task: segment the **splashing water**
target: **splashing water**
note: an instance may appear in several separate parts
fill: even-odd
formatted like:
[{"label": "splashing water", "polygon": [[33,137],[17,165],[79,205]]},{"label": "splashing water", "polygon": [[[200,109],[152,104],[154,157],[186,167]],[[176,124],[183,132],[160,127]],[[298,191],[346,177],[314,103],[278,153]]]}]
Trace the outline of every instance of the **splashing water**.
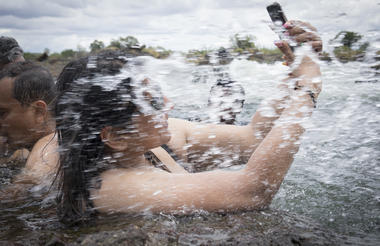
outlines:
[{"label": "splashing water", "polygon": [[[294,212],[314,219],[320,223],[338,232],[353,235],[363,235],[376,237],[380,223],[380,180],[379,176],[380,170],[380,83],[355,83],[359,80],[367,80],[369,75],[363,73],[373,61],[370,56],[367,63],[353,62],[343,64],[336,61],[329,63],[321,62],[323,90],[318,99],[318,106],[311,119],[307,130],[304,135],[300,149],[282,185],[271,206],[272,208]],[[201,83],[194,83],[194,70],[206,74],[213,69],[209,66],[196,66],[185,62],[183,56],[175,55],[165,60],[158,60],[151,58],[144,58],[144,75],[158,82],[166,96],[176,105],[170,113],[171,117],[190,119],[204,119],[208,117],[209,112],[204,110],[207,106],[210,89],[215,82],[211,75]],[[287,75],[287,68],[280,63],[270,64],[261,64],[243,59],[235,59],[226,67],[232,79],[239,82],[245,88],[245,104],[242,112],[237,118],[237,125],[247,124],[261,101],[273,95],[276,84]],[[11,220],[16,220],[19,228],[25,231],[36,228],[46,228],[43,224],[47,222],[57,222],[54,209],[40,217],[34,213],[40,210],[34,201],[18,206],[28,208],[26,212],[5,215],[13,209],[4,210],[1,217],[2,221],[1,225],[9,229],[7,223]],[[226,163],[220,163],[218,167],[227,167]],[[218,154],[218,149],[212,151]],[[50,205],[45,205],[44,210]]]},{"label": "splashing water", "polygon": [[[295,212],[315,219],[319,222],[339,232],[354,235],[364,234],[374,236],[379,229],[380,219],[380,179],[378,174],[380,170],[380,83],[357,83],[356,81],[370,79],[372,75],[363,74],[363,67],[367,68],[368,64],[361,62],[352,62],[344,64],[337,61],[333,61],[329,63],[321,62],[323,90],[318,99],[318,105],[309,123],[308,129],[304,135],[300,150],[272,204],[272,208]],[[151,60],[149,65],[151,76],[155,76],[155,71],[166,71],[157,77],[166,95],[177,105],[171,113],[172,117],[193,119],[208,113],[202,110],[207,106],[208,93],[214,82],[208,80],[204,83],[192,83],[191,71],[195,68],[191,65],[186,65],[178,58],[164,61]],[[262,100],[271,96],[276,84],[286,76],[287,68],[280,63],[271,65],[235,59],[229,66],[229,71],[232,78],[242,84],[246,93],[246,99],[243,111],[237,118],[237,124],[244,124],[248,122]],[[367,62],[373,62],[371,56]],[[192,98],[190,104],[188,98]],[[212,70],[206,67],[201,68]]]}]

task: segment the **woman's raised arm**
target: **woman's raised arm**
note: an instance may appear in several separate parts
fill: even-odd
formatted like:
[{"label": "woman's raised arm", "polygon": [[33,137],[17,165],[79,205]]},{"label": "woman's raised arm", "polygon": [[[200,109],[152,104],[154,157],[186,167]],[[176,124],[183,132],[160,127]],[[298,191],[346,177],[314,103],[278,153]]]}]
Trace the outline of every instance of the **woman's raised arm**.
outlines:
[{"label": "woman's raised arm", "polygon": [[[216,147],[221,149],[218,153],[222,152],[224,159],[230,153],[231,156],[239,154],[238,164],[246,162],[273,127],[275,121],[280,117],[283,112],[293,89],[289,89],[286,83],[281,82],[277,86],[277,94],[270,99],[264,100],[261,104],[248,125],[244,126],[204,124],[195,123],[182,120],[172,120],[170,125],[174,134],[169,145],[181,156],[185,159],[184,155],[187,154],[183,150],[184,145],[186,145],[188,162],[196,162],[200,159],[205,160],[202,164],[207,165],[214,160],[212,149]],[[289,37],[300,44],[308,43],[316,53],[322,50],[322,42],[314,27],[307,23],[299,21],[289,21],[284,26],[287,30]],[[294,61],[295,56],[286,41],[280,41],[275,43],[284,55],[285,62],[289,65]],[[294,78],[294,73],[291,73],[284,81]],[[201,155],[207,152],[207,157]]]},{"label": "woman's raised arm", "polygon": [[278,190],[298,150],[300,143],[300,138],[304,131],[303,122],[311,115],[318,96],[321,90],[321,82],[320,78],[321,74],[318,65],[308,57],[304,57],[301,62],[300,66],[292,74],[299,78],[296,84],[296,89],[293,94],[288,108],[285,109],[281,116],[272,129],[250,158],[247,165],[244,170],[248,178],[247,182],[249,182],[250,177],[254,180],[260,180],[261,186],[264,191],[264,199],[269,203]]}]

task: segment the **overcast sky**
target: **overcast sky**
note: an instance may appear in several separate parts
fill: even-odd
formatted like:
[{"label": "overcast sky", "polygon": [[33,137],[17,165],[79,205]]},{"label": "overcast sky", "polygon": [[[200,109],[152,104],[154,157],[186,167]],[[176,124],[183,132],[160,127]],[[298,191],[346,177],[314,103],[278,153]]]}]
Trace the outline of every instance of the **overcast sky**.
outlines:
[{"label": "overcast sky", "polygon": [[[65,49],[77,49],[78,45],[88,48],[90,43],[96,39],[103,41],[107,46],[112,39],[133,35],[143,44],[154,46],[162,46],[168,49],[186,51],[190,49],[211,48],[229,45],[229,37],[236,33],[255,35],[258,46],[273,47],[273,42],[277,37],[268,26],[270,20],[265,7],[274,1],[244,0],[49,0],[0,0],[0,35],[13,37],[17,39],[25,51],[40,52],[45,48],[59,52]],[[278,1],[289,19],[296,19],[308,21],[318,28],[325,42],[342,30],[356,31],[368,36],[373,35],[379,37],[380,29],[380,0],[283,0]]]}]

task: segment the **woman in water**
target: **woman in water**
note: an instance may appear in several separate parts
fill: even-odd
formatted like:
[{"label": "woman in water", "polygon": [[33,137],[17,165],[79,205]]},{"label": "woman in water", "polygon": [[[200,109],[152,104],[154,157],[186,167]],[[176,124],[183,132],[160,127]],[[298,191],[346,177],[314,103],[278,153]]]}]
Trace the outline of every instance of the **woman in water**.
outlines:
[{"label": "woman in water", "polygon": [[[156,213],[160,212],[177,213],[188,213],[196,210],[219,211],[231,211],[263,208],[269,205],[280,186],[298,150],[300,138],[304,130],[302,122],[311,116],[321,87],[319,66],[309,56],[302,56],[288,78],[294,82],[289,98],[281,111],[276,123],[255,148],[245,166],[238,171],[218,170],[196,173],[188,173],[175,162],[163,161],[150,151],[168,143],[174,131],[168,129],[168,118],[167,113],[170,108],[168,101],[161,93],[158,85],[144,76],[141,69],[141,65],[114,54],[109,54],[105,56],[94,56],[71,63],[59,80],[58,86],[61,92],[57,102],[56,112],[58,137],[60,152],[58,209],[61,220],[71,222],[85,219],[96,212]],[[229,126],[219,126],[221,128],[208,130],[218,135],[208,139],[210,147],[214,142],[238,148],[246,143],[237,141],[237,134],[246,134],[245,127],[235,131]],[[194,136],[204,133],[204,127],[200,126],[191,128]],[[284,51],[291,51],[284,41],[280,48]],[[293,61],[288,55],[288,62]]]}]

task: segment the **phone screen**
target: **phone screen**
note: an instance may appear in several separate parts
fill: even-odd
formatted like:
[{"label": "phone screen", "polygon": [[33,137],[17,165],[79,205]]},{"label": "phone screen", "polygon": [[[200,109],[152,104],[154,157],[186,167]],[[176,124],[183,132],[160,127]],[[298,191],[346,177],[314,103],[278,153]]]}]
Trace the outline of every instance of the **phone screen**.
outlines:
[{"label": "phone screen", "polygon": [[286,21],[287,23],[287,19],[280,5],[281,4],[276,3],[270,4],[272,5],[267,6],[267,10],[273,23],[277,25],[283,25]]}]

